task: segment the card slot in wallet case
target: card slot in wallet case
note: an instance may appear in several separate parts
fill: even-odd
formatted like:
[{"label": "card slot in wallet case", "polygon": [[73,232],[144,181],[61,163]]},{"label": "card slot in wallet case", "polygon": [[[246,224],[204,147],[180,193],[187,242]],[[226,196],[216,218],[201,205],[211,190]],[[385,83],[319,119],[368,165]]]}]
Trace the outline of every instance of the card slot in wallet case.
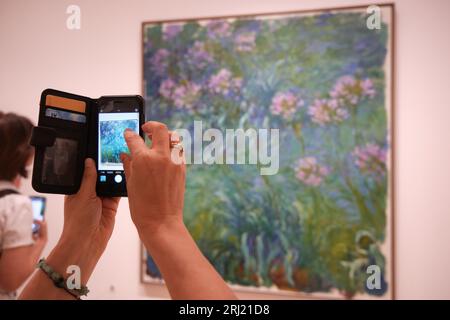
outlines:
[{"label": "card slot in wallet case", "polygon": [[92,140],[90,129],[95,121],[94,116],[97,107],[96,100],[90,98],[52,89],[46,89],[41,94],[38,124],[33,130],[30,144],[35,147],[35,155],[32,180],[32,186],[36,191],[47,193],[70,194],[76,193],[79,189],[84,167],[84,161],[87,156],[93,156],[87,142]]}]

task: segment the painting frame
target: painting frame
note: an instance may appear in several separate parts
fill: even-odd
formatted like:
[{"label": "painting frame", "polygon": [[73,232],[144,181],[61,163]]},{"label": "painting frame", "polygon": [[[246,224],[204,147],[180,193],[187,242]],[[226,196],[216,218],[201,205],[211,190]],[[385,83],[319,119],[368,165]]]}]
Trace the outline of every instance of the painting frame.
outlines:
[{"label": "painting frame", "polygon": [[[386,245],[388,252],[389,266],[387,269],[390,289],[383,299],[396,299],[396,262],[395,229],[396,197],[395,180],[396,170],[395,166],[396,140],[395,114],[396,90],[395,57],[396,57],[395,7],[395,3],[378,3],[378,7],[390,10],[389,37],[387,43],[389,49],[386,56],[390,63],[386,70],[389,74],[389,80],[385,87],[389,95],[385,99],[385,103],[389,103],[387,124],[388,128],[389,154],[386,163],[389,169],[388,190],[387,197],[388,203],[386,209],[388,216],[386,230],[389,240]],[[361,4],[352,6],[328,7],[304,10],[295,10],[272,12],[265,12],[225,15],[204,16],[185,18],[171,19],[151,20],[142,22],[141,27],[141,50],[142,66],[141,64],[142,95],[146,98],[146,88],[144,72],[145,64],[144,60],[145,28],[149,25],[172,23],[178,23],[195,22],[207,20],[242,19],[262,17],[314,14],[359,10],[366,10],[371,4]],[[336,297],[321,293],[313,294],[302,292],[293,292],[282,290],[271,291],[266,288],[262,289],[237,285],[232,285],[233,291],[254,294],[270,295],[278,299],[288,298],[289,299],[332,299]],[[142,284],[149,284],[165,286],[164,281],[159,279],[152,278],[147,275],[145,271],[146,265],[146,254],[144,245],[141,242],[140,251],[140,279]],[[368,298],[365,294],[362,298]]]}]

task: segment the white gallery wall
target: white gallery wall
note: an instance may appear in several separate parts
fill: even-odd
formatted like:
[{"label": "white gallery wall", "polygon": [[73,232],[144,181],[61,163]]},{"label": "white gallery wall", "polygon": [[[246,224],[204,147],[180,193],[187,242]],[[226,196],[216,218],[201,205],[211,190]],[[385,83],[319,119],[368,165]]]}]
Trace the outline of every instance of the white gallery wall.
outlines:
[{"label": "white gallery wall", "polygon": [[[110,94],[141,94],[142,63],[141,52],[141,25],[143,21],[310,9],[377,3],[381,1],[295,0],[129,0],[0,0],[0,111],[12,111],[28,116],[37,122],[39,97],[42,90],[49,87],[93,97]],[[396,298],[450,298],[450,189],[450,105],[448,96],[450,91],[450,0],[399,0],[394,2],[396,6],[395,79],[395,126],[396,146],[395,201],[396,205],[395,238]],[[140,242],[129,215],[127,200],[123,199],[120,205],[115,230],[109,245],[89,283],[91,291],[90,298],[109,299],[140,299],[169,297],[164,288],[158,285],[144,285],[140,283]],[[63,219],[63,196],[49,194],[47,215],[50,237],[45,254],[54,246],[61,232]],[[81,7],[81,30],[71,31],[66,28],[66,9],[71,3]],[[34,193],[28,180],[23,192]],[[263,298],[268,296],[241,294],[246,298]]]}]

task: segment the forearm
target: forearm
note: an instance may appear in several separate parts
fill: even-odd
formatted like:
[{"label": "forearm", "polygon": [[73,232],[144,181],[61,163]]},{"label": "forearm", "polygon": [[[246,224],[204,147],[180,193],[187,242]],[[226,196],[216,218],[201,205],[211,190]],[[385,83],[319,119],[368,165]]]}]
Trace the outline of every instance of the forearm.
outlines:
[{"label": "forearm", "polygon": [[140,232],[140,236],[145,246],[158,266],[162,274],[172,298],[175,299],[236,299],[235,295],[217,272],[209,262],[203,255],[182,222],[178,223],[174,223],[169,226],[162,226],[157,229],[147,229]]},{"label": "forearm", "polygon": [[28,257],[27,262],[28,263],[24,264],[23,274],[21,278],[22,279],[24,279],[20,281],[21,285],[26,279],[32,275],[36,268],[38,262],[40,258],[45,245],[45,243],[41,242],[36,242],[35,244],[29,247],[29,253]]},{"label": "forearm", "polygon": [[[79,266],[81,273],[81,284],[85,285],[90,277],[97,262],[99,257],[100,256],[89,251],[89,243],[79,244],[70,241],[60,240],[46,260],[47,264],[54,270],[60,274],[66,279],[69,275],[67,272],[67,268],[71,265],[75,265]],[[57,288],[49,277],[42,270],[38,270],[34,275],[21,294],[20,299],[74,299],[74,297],[63,289],[61,288]]]},{"label": "forearm", "polygon": [[30,248],[29,263],[29,267],[30,271],[28,274],[30,275],[33,271],[35,269],[36,265],[41,257],[45,244],[44,242],[38,242],[38,241]]},{"label": "forearm", "polygon": [[32,245],[9,249],[4,251],[0,260],[0,289],[7,291],[15,291],[30,277],[35,270],[37,262],[43,248],[43,242],[37,242]]}]

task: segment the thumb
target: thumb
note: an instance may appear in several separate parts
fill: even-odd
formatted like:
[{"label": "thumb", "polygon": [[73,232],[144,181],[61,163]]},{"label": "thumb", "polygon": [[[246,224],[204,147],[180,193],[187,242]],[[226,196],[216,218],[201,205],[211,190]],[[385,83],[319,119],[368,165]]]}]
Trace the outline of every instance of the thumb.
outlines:
[{"label": "thumb", "polygon": [[126,129],[124,133],[124,137],[131,154],[132,157],[139,152],[147,148],[143,139],[137,134],[131,130],[130,129]]},{"label": "thumb", "polygon": [[123,164],[125,175],[125,176],[127,180],[130,178],[131,174],[131,159],[130,155],[129,155],[125,153],[121,153],[120,156],[121,160]]},{"label": "thumb", "polygon": [[97,174],[94,160],[90,158],[86,158],[85,161],[85,166],[82,181],[79,192],[87,196],[96,197],[96,186]]}]

